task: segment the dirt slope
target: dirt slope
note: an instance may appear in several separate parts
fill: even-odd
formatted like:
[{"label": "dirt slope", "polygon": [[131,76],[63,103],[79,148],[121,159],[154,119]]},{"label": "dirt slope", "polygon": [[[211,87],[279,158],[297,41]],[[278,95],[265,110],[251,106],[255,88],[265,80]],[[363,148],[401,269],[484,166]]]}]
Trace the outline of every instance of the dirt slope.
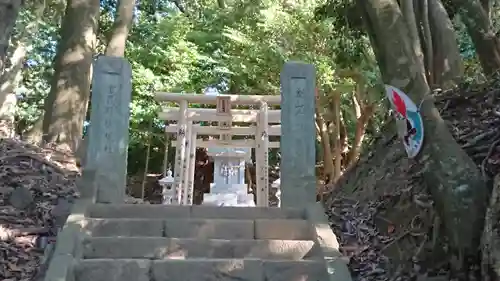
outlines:
[{"label": "dirt slope", "polygon": [[64,222],[70,210],[71,203],[77,195],[75,180],[78,170],[73,159],[63,152],[50,149],[43,149],[12,139],[0,138],[0,280],[8,281],[29,280],[38,280],[44,255],[43,247],[51,242],[58,229]]},{"label": "dirt slope", "polygon": [[[346,174],[326,202],[333,229],[340,238],[344,253],[350,256],[350,268],[356,280],[413,280],[430,276],[443,276],[444,280],[449,280],[447,268],[453,261],[448,258],[446,242],[442,237],[439,220],[433,208],[432,202],[420,174],[421,169],[415,161],[407,159],[402,145],[395,135],[395,124],[388,124],[382,136],[373,143],[355,169]],[[462,85],[454,90],[435,94],[435,101],[456,140],[489,179],[500,172],[500,92],[500,79],[497,78],[486,84],[476,85]]]}]

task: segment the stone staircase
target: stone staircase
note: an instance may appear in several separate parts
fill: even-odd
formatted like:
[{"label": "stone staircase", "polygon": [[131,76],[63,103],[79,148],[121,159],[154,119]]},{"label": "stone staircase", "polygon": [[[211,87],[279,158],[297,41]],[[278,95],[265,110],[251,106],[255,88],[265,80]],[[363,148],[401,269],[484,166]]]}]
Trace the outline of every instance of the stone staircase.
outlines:
[{"label": "stone staircase", "polygon": [[304,210],[279,208],[192,206],[179,206],[136,204],[95,204],[81,199],[75,206],[59,236],[45,279],[51,281],[73,280],[78,281],[207,281],[224,280],[255,281],[351,281],[345,262],[337,249],[337,242],[327,223],[319,205],[309,207]]}]

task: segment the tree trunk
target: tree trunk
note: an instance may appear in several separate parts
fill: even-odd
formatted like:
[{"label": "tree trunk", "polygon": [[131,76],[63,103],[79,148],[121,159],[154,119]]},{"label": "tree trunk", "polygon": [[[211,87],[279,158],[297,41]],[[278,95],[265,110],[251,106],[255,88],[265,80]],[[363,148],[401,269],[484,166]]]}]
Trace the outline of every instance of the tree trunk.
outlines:
[{"label": "tree trunk", "polygon": [[[0,72],[1,76],[0,101],[0,134],[5,137],[13,137],[14,131],[14,111],[17,101],[17,97],[8,91],[12,89],[10,84],[5,83],[7,78],[11,78],[12,70],[16,72],[16,63],[15,59],[20,56],[24,56],[25,50],[24,48],[18,49],[14,52],[12,62],[14,67],[8,67],[10,68],[8,73],[4,72],[6,69],[6,63],[8,59],[7,55],[11,36],[15,26],[16,20],[22,5],[22,0],[5,0],[0,2]],[[18,75],[15,75],[11,81],[15,83],[14,79],[20,80]]]},{"label": "tree trunk", "polygon": [[10,38],[12,34],[16,21],[18,15],[23,1],[21,0],[4,0],[0,2],[0,73],[2,73],[5,67],[5,63],[7,58],[7,51],[9,46]]},{"label": "tree trunk", "polygon": [[416,10],[422,26],[420,34],[421,41],[422,47],[424,51],[425,63],[426,74],[428,83],[432,86],[434,83],[434,56],[433,43],[429,17],[429,0],[422,0],[421,3],[416,4],[417,9]]},{"label": "tree trunk", "polygon": [[422,62],[422,66],[424,62],[424,55],[422,51],[417,24],[415,14],[415,10],[413,4],[413,0],[401,0],[401,10],[404,16],[405,21],[407,24],[409,33],[409,37],[411,41],[411,44],[416,52],[418,59]]},{"label": "tree trunk", "polygon": [[351,169],[356,164],[358,159],[361,152],[361,147],[363,143],[364,138],[367,124],[373,115],[374,110],[375,106],[372,104],[365,105],[362,101],[360,94],[362,90],[361,88],[356,89],[357,94],[353,95],[353,103],[355,104],[357,121],[356,122],[355,136],[353,141],[352,146],[348,153],[346,165],[346,170]]},{"label": "tree trunk", "polygon": [[[349,136],[346,125],[345,124],[344,118],[344,114],[341,107],[339,114],[339,125],[340,135],[341,153],[344,154],[349,151],[349,141],[348,136]],[[331,100],[328,104],[328,110],[333,114],[335,111],[335,103]],[[333,131],[330,137],[330,140],[334,138]],[[334,117],[330,119],[332,119],[332,121],[334,121]],[[328,128],[331,125],[327,125]],[[330,120],[329,121],[331,124]]]},{"label": "tree trunk", "polygon": [[318,129],[318,134],[320,138],[323,150],[324,176],[328,179],[334,179],[334,168],[333,157],[331,148],[330,143],[330,139],[327,127],[318,109],[316,111],[316,121]]},{"label": "tree trunk", "polygon": [[457,39],[453,25],[444,6],[440,0],[428,0],[428,9],[429,23],[432,36],[433,68],[433,83],[438,86],[445,87],[447,83],[460,76],[463,74],[463,66],[459,48],[458,47]]},{"label": "tree trunk", "polygon": [[60,33],[61,37],[58,47],[54,65],[54,74],[52,79],[51,90],[45,102],[45,112],[43,122],[44,141],[49,142],[54,142],[71,150],[76,151],[81,141],[83,132],[83,123],[85,119],[90,93],[90,74],[100,7],[100,0],[69,0],[67,6]]},{"label": "tree trunk", "polygon": [[395,0],[358,0],[360,5],[364,8],[366,15],[366,25],[370,27],[372,31],[370,38],[376,52],[379,65],[384,82],[406,91],[417,105],[424,100],[421,111],[425,129],[425,143],[420,155],[417,160],[422,166],[424,179],[427,184],[435,203],[436,208],[444,224],[452,252],[457,256],[463,265],[468,257],[477,257],[479,244],[488,194],[488,190],[483,178],[475,164],[460,147],[449,132],[437,109],[429,98],[430,89],[426,82],[424,69],[411,45],[408,29],[398,5]]},{"label": "tree trunk", "polygon": [[334,168],[333,157],[330,142],[330,138],[328,130],[328,126],[326,125],[322,115],[321,114],[321,107],[319,91],[316,89],[316,105],[315,109],[316,117],[316,121],[318,132],[322,146],[323,150],[323,162],[324,176],[327,182],[328,181],[334,178]]},{"label": "tree trunk", "polygon": [[348,138],[348,133],[346,125],[345,126],[344,115],[342,109],[340,111],[339,121],[340,137],[340,141],[342,149],[342,153],[344,153],[348,152],[349,147]]},{"label": "tree trunk", "polygon": [[135,7],[135,0],[119,0],[117,10],[116,16],[105,52],[105,55],[110,56],[114,56],[123,57],[125,53],[126,42],[132,24],[134,7]]},{"label": "tree trunk", "polygon": [[490,199],[489,207],[485,217],[485,226],[484,226],[481,249],[482,254],[481,265],[482,276],[483,280],[500,280],[500,231],[498,223],[500,219],[500,174],[498,174],[493,181],[493,187]]},{"label": "tree trunk", "polygon": [[25,60],[27,54],[27,50],[31,47],[33,39],[32,34],[36,34],[40,25],[39,26],[39,21],[42,16],[46,6],[38,4],[34,6],[31,12],[36,15],[34,21],[26,26],[17,37],[20,39],[13,45],[17,45],[10,56],[10,63],[9,67],[4,68],[2,75],[0,77],[0,122],[6,123],[4,129],[8,130],[11,137],[15,134],[14,117],[15,119],[15,109],[17,105],[17,98],[15,91],[22,79],[22,72]]},{"label": "tree trunk", "polygon": [[218,6],[219,8],[224,9],[225,9],[226,5],[225,6],[225,1],[223,0],[217,0]]},{"label": "tree trunk", "polygon": [[491,8],[492,4],[490,0],[480,0],[481,5],[485,11],[488,16],[488,19],[492,20],[491,19]]},{"label": "tree trunk", "polygon": [[334,142],[335,155],[334,172],[332,180],[332,183],[336,183],[341,176],[342,164],[342,151],[340,135],[340,108],[341,98],[339,92],[333,92],[334,110],[334,120],[335,124],[334,135],[335,144]]},{"label": "tree trunk", "polygon": [[451,21],[441,0],[428,0],[428,15],[429,24],[432,37],[431,41],[432,47],[432,66],[433,70],[432,72],[433,76],[432,80],[434,85],[443,87],[455,78],[460,77],[463,73],[462,59],[460,55],[460,51],[458,47],[456,34]]},{"label": "tree trunk", "polygon": [[0,79],[1,82],[0,87],[0,119],[2,130],[4,130],[3,134],[7,137],[13,137],[15,134],[15,127],[14,123],[15,113],[15,109],[17,105],[17,98],[15,92],[14,92],[22,78],[22,71],[27,51],[26,45],[22,42],[19,42],[18,46],[11,56],[10,61],[11,66],[7,69],[5,69]]},{"label": "tree trunk", "polygon": [[455,0],[458,7],[460,15],[462,15],[462,19],[475,46],[476,52],[484,72],[487,75],[491,75],[500,68],[500,41],[492,27],[487,11],[483,8],[482,3],[477,0]]}]

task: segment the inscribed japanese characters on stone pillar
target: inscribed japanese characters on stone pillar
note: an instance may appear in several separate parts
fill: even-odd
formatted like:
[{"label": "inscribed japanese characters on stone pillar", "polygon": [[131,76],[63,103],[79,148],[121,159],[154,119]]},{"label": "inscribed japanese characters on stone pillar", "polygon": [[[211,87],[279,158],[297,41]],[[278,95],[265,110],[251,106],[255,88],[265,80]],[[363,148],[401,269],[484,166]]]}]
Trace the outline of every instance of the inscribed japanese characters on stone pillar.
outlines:
[{"label": "inscribed japanese characters on stone pillar", "polygon": [[314,115],[315,113],[315,70],[313,65],[296,62],[289,62],[285,64],[280,76],[281,88],[281,125],[282,129],[281,138],[281,207],[305,207],[305,205],[316,201],[315,155],[315,145],[316,135]]},{"label": "inscribed japanese characters on stone pillar", "polygon": [[95,183],[97,188],[96,201],[104,203],[122,203],[125,197],[127,165],[129,118],[129,105],[131,98],[131,83],[132,75],[130,63],[121,57],[114,57],[100,56],[94,65],[92,83],[91,116],[91,124],[89,130],[89,140],[85,168],[96,171]]},{"label": "inscribed japanese characters on stone pillar", "polygon": [[186,159],[185,155],[187,147],[188,140],[187,123],[188,122],[187,117],[188,104],[186,100],[182,100],[179,105],[180,105],[179,116],[178,123],[179,129],[177,133],[177,144],[175,157],[174,180],[174,187],[176,194],[174,201],[174,204],[183,204],[183,191],[186,185],[185,180],[184,174],[186,167]]},{"label": "inscribed japanese characters on stone pillar", "polygon": [[187,205],[192,205],[193,203],[194,189],[194,181],[196,161],[196,154],[197,138],[197,134],[195,130],[193,129],[193,125],[191,121],[188,125],[190,126],[189,131],[191,131],[190,136],[189,156],[188,167],[188,184],[187,193],[185,201]]},{"label": "inscribed japanese characters on stone pillar", "polygon": [[220,134],[219,139],[220,142],[225,144],[229,143],[232,139],[232,135],[230,134],[230,130],[232,126],[231,111],[231,100],[229,96],[217,96],[217,100],[216,111],[218,116],[222,116],[227,117],[227,119],[223,121],[219,121],[218,124],[218,128],[227,132]]},{"label": "inscribed japanese characters on stone pillar", "polygon": [[255,151],[256,165],[256,185],[257,193],[256,191],[257,206],[262,207],[269,207],[269,157],[268,152],[269,148],[268,123],[268,107],[267,103],[261,103],[258,118],[257,129],[255,137],[256,143]]},{"label": "inscribed japanese characters on stone pillar", "polygon": [[191,142],[194,131],[193,126],[192,120],[187,120],[186,130],[187,134],[186,134],[184,163],[182,168],[183,172],[182,186],[180,204],[183,205],[187,205],[189,201],[190,188],[193,187],[189,185],[193,183],[193,181],[190,177],[190,164],[192,159],[194,162],[194,154],[191,158],[192,143]]}]

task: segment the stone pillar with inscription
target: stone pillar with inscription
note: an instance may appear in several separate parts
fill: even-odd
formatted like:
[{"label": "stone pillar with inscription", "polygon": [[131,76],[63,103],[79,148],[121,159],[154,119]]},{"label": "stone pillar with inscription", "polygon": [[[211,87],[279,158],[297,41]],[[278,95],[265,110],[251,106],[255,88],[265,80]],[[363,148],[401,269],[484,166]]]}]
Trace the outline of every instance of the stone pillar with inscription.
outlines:
[{"label": "stone pillar with inscription", "polygon": [[116,57],[100,56],[94,64],[92,83],[91,113],[88,144],[85,169],[96,172],[95,180],[96,190],[96,201],[102,203],[124,203],[126,186],[128,145],[129,139],[129,109],[132,87],[131,83],[132,75],[130,63],[122,57]]},{"label": "stone pillar with inscription", "polygon": [[281,207],[305,207],[307,204],[316,202],[315,149],[316,135],[314,113],[315,115],[315,70],[313,65],[297,62],[286,62],[280,76],[281,90],[281,142],[280,146],[281,150]]},{"label": "stone pillar with inscription", "polygon": [[268,168],[269,170],[268,147],[268,107],[267,103],[262,103],[260,106],[257,125],[257,129],[255,137],[256,143],[255,151],[256,165],[256,190],[257,206],[262,207],[269,207],[269,175]]},{"label": "stone pillar with inscription", "polygon": [[187,117],[188,103],[186,100],[182,100],[179,104],[180,108],[179,113],[178,125],[179,129],[177,133],[177,143],[176,150],[174,174],[174,187],[176,194],[176,196],[174,204],[183,204],[183,190],[185,185],[184,174],[186,166],[185,159],[186,144],[188,140],[187,137]]},{"label": "stone pillar with inscription", "polygon": [[192,136],[195,135],[192,120],[188,120],[186,130],[187,134],[186,135],[186,142],[184,162],[183,168],[184,172],[183,171],[182,191],[180,205],[186,205],[190,204],[190,198],[189,194],[190,194],[193,187],[193,179],[191,176],[190,170],[191,162],[196,160],[192,154],[192,149],[193,145],[192,140]]},{"label": "stone pillar with inscription", "polygon": [[193,203],[194,191],[194,181],[196,162],[197,135],[196,131],[192,128],[193,126],[191,121],[190,126],[191,126],[190,141],[190,149],[188,167],[189,176],[188,177],[188,191],[186,195],[187,200],[185,204],[190,205],[194,204]]}]

